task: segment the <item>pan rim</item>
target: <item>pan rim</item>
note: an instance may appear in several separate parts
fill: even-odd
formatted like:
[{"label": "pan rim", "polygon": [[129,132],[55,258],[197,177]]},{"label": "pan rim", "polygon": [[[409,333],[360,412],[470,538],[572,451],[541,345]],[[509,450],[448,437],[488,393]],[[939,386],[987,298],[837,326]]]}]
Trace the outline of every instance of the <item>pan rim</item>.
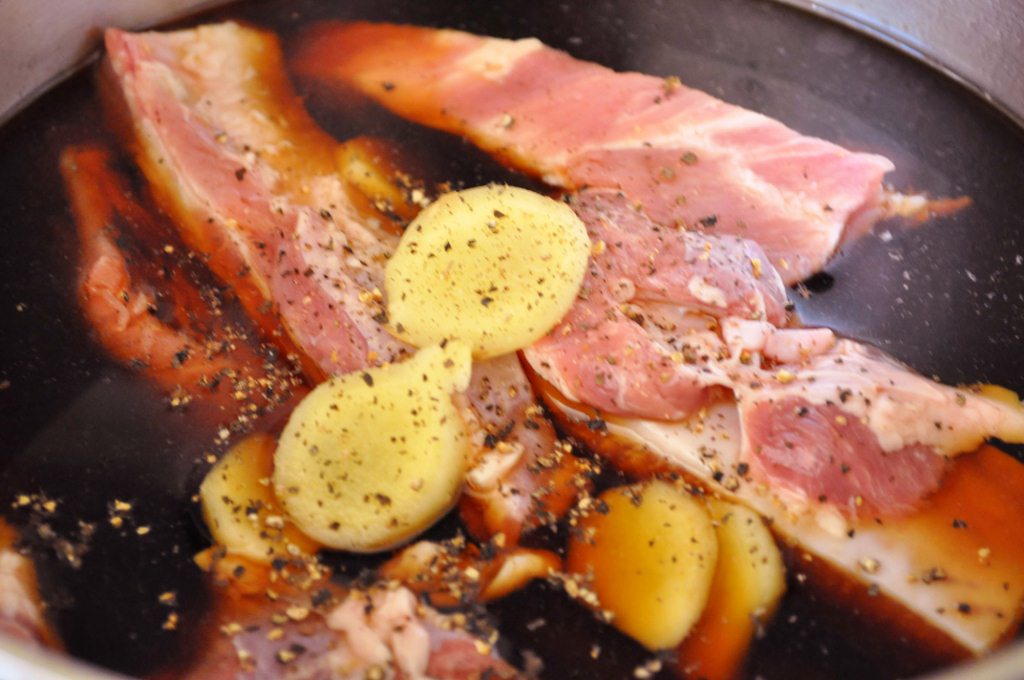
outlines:
[{"label": "pan rim", "polygon": [[[919,43],[909,40],[907,36],[855,13],[812,0],[771,0],[776,3],[804,11],[848,28],[895,49],[906,56],[927,65],[983,100],[1019,129],[1024,129],[1024,110],[1017,109],[1010,100],[992,93],[980,84],[958,72],[950,63]],[[74,678],[78,680],[123,680],[127,677],[59,652],[31,649],[15,640],[0,636],[0,669],[12,672],[12,680]],[[921,680],[952,680],[966,675],[979,680],[1003,680],[1017,677],[1024,664],[1024,639],[980,659],[968,662],[925,676]],[[91,49],[73,63],[59,70],[51,77],[26,91],[14,105],[0,114],[0,126],[4,125],[45,93],[79,72],[97,59],[99,37],[94,38]],[[162,15],[146,25],[156,25],[229,3],[231,0],[204,0],[183,11]]]}]

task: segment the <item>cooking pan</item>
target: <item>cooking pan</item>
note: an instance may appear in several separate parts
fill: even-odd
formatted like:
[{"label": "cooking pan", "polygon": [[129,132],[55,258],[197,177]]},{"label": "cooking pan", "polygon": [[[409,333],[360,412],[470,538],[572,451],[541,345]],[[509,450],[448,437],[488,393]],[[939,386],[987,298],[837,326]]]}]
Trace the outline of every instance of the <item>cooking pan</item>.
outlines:
[{"label": "cooking pan", "polygon": [[[1024,392],[1024,264],[1024,193],[1024,79],[1024,12],[1015,0],[962,3],[946,0],[889,3],[879,0],[757,2],[750,0],[631,3],[624,0],[554,4],[490,3],[486,11],[469,4],[349,1],[346,15],[451,25],[497,36],[533,35],[576,54],[621,69],[680,74],[686,83],[780,119],[800,131],[889,155],[898,164],[893,184],[943,195],[969,194],[976,203],[966,212],[912,232],[889,231],[851,246],[795,299],[802,319],[875,343],[922,372],[950,383],[993,381]],[[97,439],[90,429],[120,427],[120,439],[150,443],[161,436],[126,423],[147,416],[144,402],[115,415],[101,407],[127,391],[97,352],[88,348],[67,289],[71,274],[50,271],[54,262],[71,261],[73,248],[45,237],[65,221],[58,185],[36,175],[28,161],[26,174],[0,178],[0,221],[4,226],[0,276],[5,291],[2,315],[3,378],[11,386],[0,392],[0,421],[9,441],[0,457],[0,492],[9,493],[5,480],[49,482],[56,470],[64,476],[54,484],[67,496],[90,496],[89,479],[109,479],[84,462],[60,458],[76,437]],[[184,1],[122,2],[0,1],[0,68],[5,86],[0,94],[0,149],[29,158],[61,140],[23,138],[30,121],[14,115],[93,56],[101,26],[143,27],[223,3]],[[191,460],[150,471],[141,466],[121,472],[116,479],[152,499],[152,518],[180,531],[182,545],[194,539],[193,519],[179,502],[193,482]],[[111,678],[112,674],[54,654],[33,652],[0,638],[0,679]],[[1008,679],[1024,675],[1024,643],[1017,642],[988,658],[932,677]],[[144,651],[88,649],[83,636],[74,651],[130,672]],[[256,22],[273,12],[273,3],[248,3],[247,10]],[[144,551],[130,555],[148,568],[160,569],[160,554]],[[318,13],[324,3],[295,2],[295,12]],[[110,601],[112,609],[140,606],[127,596]],[[107,565],[114,574],[130,574],[133,566]],[[125,462],[112,458],[91,462],[100,468]],[[24,471],[40,460],[38,478]],[[308,102],[316,115],[317,99],[312,92]],[[118,653],[134,661],[114,662]],[[89,600],[83,592],[63,593]],[[82,619],[63,623],[83,627]],[[109,595],[110,584],[96,586]]]}]

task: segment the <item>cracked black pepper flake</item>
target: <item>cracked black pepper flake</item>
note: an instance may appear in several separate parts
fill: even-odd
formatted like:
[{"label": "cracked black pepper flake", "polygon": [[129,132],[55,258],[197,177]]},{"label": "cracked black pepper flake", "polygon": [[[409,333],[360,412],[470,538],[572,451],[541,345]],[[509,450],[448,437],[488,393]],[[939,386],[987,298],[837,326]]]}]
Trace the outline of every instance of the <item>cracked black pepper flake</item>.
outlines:
[{"label": "cracked black pepper flake", "polygon": [[320,607],[328,603],[333,598],[330,590],[326,588],[322,588],[314,593],[311,598],[311,604],[315,607]]},{"label": "cracked black pepper flake", "polygon": [[172,360],[172,367],[177,368],[181,367],[187,361],[189,357],[189,352],[187,348],[181,350],[175,354]]}]

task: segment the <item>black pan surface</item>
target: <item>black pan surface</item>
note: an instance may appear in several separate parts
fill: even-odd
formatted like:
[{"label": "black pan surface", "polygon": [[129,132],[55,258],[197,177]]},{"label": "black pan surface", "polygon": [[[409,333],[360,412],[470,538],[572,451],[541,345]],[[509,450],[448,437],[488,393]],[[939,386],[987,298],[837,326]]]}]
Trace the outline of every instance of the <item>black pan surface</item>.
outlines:
[{"label": "black pan surface", "polygon": [[[960,213],[909,231],[886,223],[838,256],[823,272],[791,295],[803,319],[875,343],[919,370],[949,383],[995,382],[1024,392],[1024,134],[982,101],[942,76],[865,37],[793,9],[758,0],[697,0],[635,3],[628,0],[537,3],[503,0],[481,3],[363,0],[268,0],[229,7],[189,21],[233,17],[274,28],[290,49],[300,26],[319,18],[388,20],[457,28],[504,37],[531,37],[617,69],[680,76],[685,83],[779,119],[797,130],[891,157],[898,168],[889,181],[900,190],[921,189],[937,196],[969,195],[974,205]],[[56,167],[63,145],[107,136],[93,89],[93,71],[88,68],[25,111],[0,131],[0,427],[0,511],[25,533],[58,629],[72,654],[128,674],[151,674],[169,666],[197,644],[194,630],[209,596],[190,556],[206,546],[191,500],[214,436],[182,414],[170,414],[157,391],[107,359],[84,326],[74,300],[76,241]],[[890,678],[929,668],[899,639],[881,639],[866,629],[859,635],[839,635],[833,623],[858,614],[832,610],[826,600],[793,585],[772,628],[756,644],[749,663],[749,678]],[[512,647],[531,649],[545,659],[549,678],[627,677],[648,655],[627,640],[600,627],[547,586],[540,585],[492,609]],[[346,109],[298,83],[315,118],[336,137],[376,133],[415,151],[427,179],[477,184],[497,179],[534,186],[458,140],[404,123],[367,104]],[[18,494],[42,494],[60,503],[54,515],[8,508]],[[131,526],[114,529],[107,520],[114,497],[136,503]],[[168,611],[157,596],[176,590],[182,624],[174,633],[160,629]],[[596,639],[603,649],[597,662],[589,654]],[[153,527],[141,538],[137,526]]]}]

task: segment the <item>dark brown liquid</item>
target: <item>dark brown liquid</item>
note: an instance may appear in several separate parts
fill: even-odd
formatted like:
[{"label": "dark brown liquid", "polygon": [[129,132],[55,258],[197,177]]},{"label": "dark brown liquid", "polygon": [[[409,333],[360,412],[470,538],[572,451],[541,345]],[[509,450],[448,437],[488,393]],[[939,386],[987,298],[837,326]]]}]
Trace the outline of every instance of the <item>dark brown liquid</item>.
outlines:
[{"label": "dark brown liquid", "polygon": [[[879,345],[924,373],[951,383],[993,381],[1024,392],[1024,228],[1024,140],[1021,131],[950,81],[878,44],[803,13],[756,1],[533,3],[498,0],[486,3],[272,0],[225,9],[184,23],[234,17],[279,31],[287,51],[300,28],[313,20],[359,18],[447,26],[504,37],[537,36],[549,44],[616,68],[680,76],[685,83],[774,117],[803,132],[892,157],[898,169],[889,179],[897,188],[973,197],[972,208],[913,231],[893,229],[891,241],[868,235],[831,264],[809,299],[793,295],[803,319]],[[17,493],[43,493],[61,503],[52,519],[23,512],[8,513],[32,547],[55,622],[71,653],[129,674],[152,674],[187,654],[209,597],[192,555],[207,545],[191,501],[213,436],[184,414],[169,413],[158,391],[104,357],[83,322],[73,294],[77,243],[57,169],[58,153],[67,144],[107,137],[89,68],[0,129],[0,275],[2,279],[0,391],[0,507],[7,508]],[[810,593],[794,581],[774,622],[753,648],[747,667],[748,678],[889,678],[925,670],[930,664],[906,645],[858,622],[859,613],[830,608],[826,594]],[[526,648],[541,656],[549,678],[626,677],[651,656],[629,640],[597,622],[549,585],[540,584],[491,607],[513,657]],[[337,138],[376,134],[411,150],[425,179],[474,185],[497,179],[535,187],[459,140],[410,125],[365,102],[338,103],[297,83],[316,119]],[[43,520],[61,537],[84,544],[81,567],[72,567],[38,531]],[[132,523],[118,531],[108,523],[108,504],[115,498],[135,503]],[[160,629],[167,612],[157,596],[175,589],[182,623],[175,633]],[[339,559],[349,574],[374,562]],[[96,523],[95,534],[83,540],[78,520]],[[133,529],[142,524],[154,529],[141,539]],[[454,518],[436,531],[454,530]]]}]

